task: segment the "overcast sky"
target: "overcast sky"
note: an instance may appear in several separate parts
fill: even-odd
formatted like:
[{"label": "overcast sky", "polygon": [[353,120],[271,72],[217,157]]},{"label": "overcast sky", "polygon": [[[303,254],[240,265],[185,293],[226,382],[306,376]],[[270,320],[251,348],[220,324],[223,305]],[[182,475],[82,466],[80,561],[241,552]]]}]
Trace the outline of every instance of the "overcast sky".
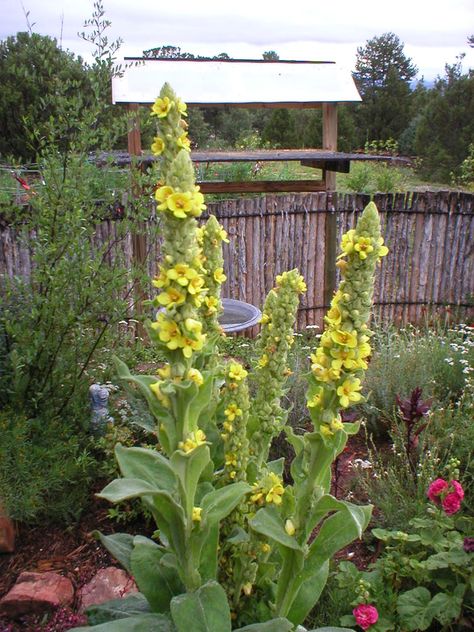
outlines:
[{"label": "overcast sky", "polygon": [[[168,44],[180,46],[183,51],[213,56],[224,51],[234,58],[261,58],[263,51],[275,50],[282,59],[333,60],[352,71],[358,46],[363,46],[368,39],[390,31],[395,33],[405,45],[405,52],[419,68],[418,76],[430,80],[444,73],[445,63],[455,63],[457,54],[466,53],[463,69],[474,68],[474,49],[467,46],[467,37],[474,32],[474,0],[331,0],[290,0],[150,0],[104,0],[106,16],[112,23],[108,39],[122,38],[124,42],[119,52],[120,56],[140,56],[145,49]],[[58,38],[64,48],[90,59],[91,45],[81,40],[76,33],[83,30],[83,22],[92,15],[93,0],[0,0],[0,40],[27,29],[26,12],[33,31]]]}]

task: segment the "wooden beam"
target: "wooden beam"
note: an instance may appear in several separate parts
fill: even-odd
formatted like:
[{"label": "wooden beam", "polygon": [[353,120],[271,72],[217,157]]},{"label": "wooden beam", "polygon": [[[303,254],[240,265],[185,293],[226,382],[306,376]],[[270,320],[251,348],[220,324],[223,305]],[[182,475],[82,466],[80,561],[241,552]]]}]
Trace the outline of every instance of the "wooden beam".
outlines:
[{"label": "wooden beam", "polygon": [[350,172],[350,160],[301,160],[300,163],[302,166],[316,168],[333,171],[335,172],[348,173]]},{"label": "wooden beam", "polygon": [[221,182],[204,181],[197,183],[200,187],[202,193],[240,193],[263,192],[316,192],[325,190],[325,184],[323,180],[299,180],[285,181],[243,181]]},{"label": "wooden beam", "polygon": [[[336,151],[337,149],[337,134],[338,130],[337,119],[337,103],[323,103],[322,109],[323,117],[323,149],[327,150]],[[326,189],[333,192],[336,188],[336,174],[328,169],[325,169],[324,177],[326,184]]]},{"label": "wooden beam", "polygon": [[248,108],[253,109],[257,108],[262,109],[321,109],[321,102],[282,102],[268,103],[264,102],[226,103],[192,103],[188,102],[187,106],[191,108],[195,107],[208,108]]}]

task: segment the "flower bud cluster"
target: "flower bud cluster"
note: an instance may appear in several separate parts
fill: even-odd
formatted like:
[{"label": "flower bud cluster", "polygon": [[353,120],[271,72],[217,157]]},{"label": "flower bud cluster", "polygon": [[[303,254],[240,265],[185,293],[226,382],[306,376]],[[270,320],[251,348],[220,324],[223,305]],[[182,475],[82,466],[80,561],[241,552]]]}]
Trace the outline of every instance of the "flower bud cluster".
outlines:
[{"label": "flower bud cluster", "polygon": [[377,210],[374,204],[370,203],[365,209],[355,228],[348,231],[342,238],[338,267],[340,268],[343,279],[331,302],[331,306],[325,317],[326,326],[321,338],[319,346],[311,356],[311,373],[309,384],[307,405],[316,428],[326,440],[344,428],[339,411],[362,401],[361,389],[364,372],[368,367],[367,361],[371,353],[371,348],[369,342],[371,334],[367,326],[372,300],[376,263],[389,252],[380,235],[380,223]]},{"label": "flower bud cluster", "polygon": [[155,194],[158,211],[162,212],[163,235],[162,258],[158,276],[153,280],[153,285],[160,290],[153,302],[158,309],[156,321],[151,324],[151,337],[169,352],[176,352],[176,358],[184,359],[186,364],[190,364],[193,353],[201,351],[206,339],[197,311],[206,293],[202,256],[197,239],[197,225],[195,220],[205,208],[203,196],[195,185],[194,172],[189,153],[190,146],[185,129],[186,125],[182,117],[186,115],[186,106],[174,93],[169,85],[165,84],[152,108],[152,114],[158,119],[158,133],[153,142],[152,151],[161,157],[161,180]]},{"label": "flower bud cluster", "polygon": [[222,397],[225,419],[222,425],[222,437],[224,448],[224,468],[220,480],[222,484],[239,481],[246,481],[249,452],[249,445],[247,435],[247,425],[249,409],[249,396],[247,380],[247,372],[241,364],[233,361],[226,366],[225,383],[222,393]]},{"label": "flower bud cluster", "polygon": [[260,463],[266,460],[271,440],[280,433],[287,418],[280,404],[284,385],[291,372],[287,364],[289,351],[294,341],[293,329],[299,302],[299,294],[306,292],[306,285],[298,270],[294,269],[277,276],[276,287],[269,292],[266,299],[261,320],[262,327],[256,347],[258,360],[254,378],[256,395],[252,405],[253,425],[256,429],[251,438],[251,450]]},{"label": "flower bud cluster", "polygon": [[229,243],[226,232],[214,216],[210,216],[208,220],[203,226],[198,229],[198,240],[202,250],[203,254],[202,262],[204,267],[203,275],[207,293],[203,299],[200,308],[201,319],[203,323],[205,333],[222,335],[222,327],[219,325],[218,318],[223,311],[221,299],[221,285],[227,279],[223,271],[223,267],[222,242]]}]

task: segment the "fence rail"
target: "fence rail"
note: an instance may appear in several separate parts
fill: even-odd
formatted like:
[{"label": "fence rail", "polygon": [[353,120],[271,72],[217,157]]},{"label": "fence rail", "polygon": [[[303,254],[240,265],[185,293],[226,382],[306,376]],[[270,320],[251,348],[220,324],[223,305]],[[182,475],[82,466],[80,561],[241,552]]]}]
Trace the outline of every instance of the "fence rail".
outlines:
[{"label": "fence rail", "polygon": [[[297,267],[306,279],[308,291],[302,299],[298,317],[298,328],[321,324],[328,300],[339,277],[334,274],[334,253],[343,233],[353,226],[369,199],[367,195],[319,193],[271,195],[222,201],[208,205],[208,212],[216,215],[229,234],[230,242],[224,249],[226,280],[223,290],[225,296],[261,306],[268,291],[273,287],[275,276],[283,271]],[[374,295],[375,315],[378,320],[403,323],[420,321],[427,310],[439,308],[455,309],[461,317],[471,319],[474,313],[474,195],[460,192],[416,192],[400,194],[378,194],[374,199],[381,216],[383,236],[391,251],[379,266]],[[11,227],[3,226],[0,230],[0,275],[29,275],[31,268],[31,250],[35,243],[21,243]],[[116,220],[109,219],[99,223],[96,232],[96,244],[112,242],[116,233]],[[146,246],[148,275],[155,275],[160,242],[148,239]],[[124,253],[126,261],[131,263],[133,258],[133,240],[129,234],[125,238],[116,240],[114,247]]]}]

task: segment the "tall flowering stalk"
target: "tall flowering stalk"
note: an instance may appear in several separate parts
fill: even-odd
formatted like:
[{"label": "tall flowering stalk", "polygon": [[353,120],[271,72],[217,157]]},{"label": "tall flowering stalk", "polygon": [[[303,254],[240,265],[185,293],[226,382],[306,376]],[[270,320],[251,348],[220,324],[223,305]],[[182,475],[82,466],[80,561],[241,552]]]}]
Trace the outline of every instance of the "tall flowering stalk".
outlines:
[{"label": "tall flowering stalk", "polygon": [[307,289],[303,278],[296,269],[277,276],[276,285],[267,295],[261,320],[262,328],[256,347],[256,351],[258,359],[253,380],[255,387],[255,397],[253,401],[250,423],[251,451],[260,469],[267,459],[272,439],[280,434],[286,421],[287,412],[282,409],[280,402],[284,385],[291,372],[287,365],[289,351],[294,341],[293,329],[299,302],[299,295]]}]

